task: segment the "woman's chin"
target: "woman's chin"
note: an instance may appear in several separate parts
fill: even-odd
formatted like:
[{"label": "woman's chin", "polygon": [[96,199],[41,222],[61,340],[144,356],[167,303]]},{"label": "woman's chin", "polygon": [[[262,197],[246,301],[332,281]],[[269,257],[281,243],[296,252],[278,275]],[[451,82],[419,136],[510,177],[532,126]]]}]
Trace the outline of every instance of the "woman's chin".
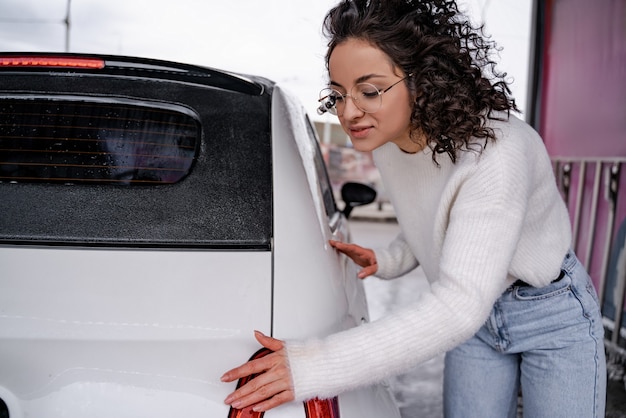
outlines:
[{"label": "woman's chin", "polygon": [[382,144],[375,143],[368,141],[360,140],[356,140],[351,138],[351,142],[354,150],[361,152],[370,152],[377,148]]}]

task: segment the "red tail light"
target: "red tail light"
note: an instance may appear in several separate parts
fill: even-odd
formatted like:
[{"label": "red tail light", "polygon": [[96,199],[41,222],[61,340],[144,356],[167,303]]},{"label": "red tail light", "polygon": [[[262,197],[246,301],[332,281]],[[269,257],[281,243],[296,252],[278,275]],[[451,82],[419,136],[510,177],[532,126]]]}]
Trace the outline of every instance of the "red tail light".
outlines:
[{"label": "red tail light", "polygon": [[[322,400],[316,398],[303,402],[304,406],[306,418],[340,418],[338,402],[338,397],[333,397],[335,398]],[[261,418],[264,416],[264,412],[254,412],[251,407],[240,409],[235,409],[231,407],[227,418]],[[250,360],[258,359],[272,352],[269,349],[263,348],[254,353]],[[237,388],[242,386],[257,376],[258,375],[252,375],[241,379],[238,381]]]},{"label": "red tail light", "polygon": [[305,413],[307,418],[339,418],[339,412],[338,399],[339,398],[335,397],[331,399],[317,399],[317,398],[304,402]]},{"label": "red tail light", "polygon": [[84,69],[99,69],[104,68],[105,64],[104,60],[99,59],[66,57],[48,57],[26,56],[18,56],[14,57],[0,57],[0,68],[13,67],[56,67]]}]

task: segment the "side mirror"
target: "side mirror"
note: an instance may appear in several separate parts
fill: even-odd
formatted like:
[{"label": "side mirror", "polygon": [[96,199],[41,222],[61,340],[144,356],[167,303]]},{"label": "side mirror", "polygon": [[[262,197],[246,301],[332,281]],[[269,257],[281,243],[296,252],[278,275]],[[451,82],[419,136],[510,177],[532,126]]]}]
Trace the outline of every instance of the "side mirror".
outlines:
[{"label": "side mirror", "polygon": [[373,202],[376,198],[377,193],[373,188],[364,184],[351,182],[347,182],[342,186],[341,191],[342,200],[345,202],[345,206],[343,210],[343,213],[348,219],[354,207],[365,205]]}]

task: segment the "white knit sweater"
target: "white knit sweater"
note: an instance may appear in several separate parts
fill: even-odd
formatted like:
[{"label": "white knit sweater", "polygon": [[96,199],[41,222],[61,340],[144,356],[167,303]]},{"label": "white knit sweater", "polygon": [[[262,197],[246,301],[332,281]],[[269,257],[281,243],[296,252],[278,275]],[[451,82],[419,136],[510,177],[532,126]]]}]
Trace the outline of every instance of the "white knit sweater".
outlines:
[{"label": "white knit sweater", "polygon": [[506,121],[489,121],[497,136],[497,141],[488,143],[483,152],[461,152],[455,165],[446,154],[437,155],[439,166],[433,163],[430,148],[416,154],[405,154],[394,143],[388,143],[374,151],[374,158],[396,213],[402,233],[385,249],[375,250],[378,266],[377,277],[390,279],[402,275],[421,264],[432,287],[412,304],[376,321],[321,339],[305,341],[288,341],[286,345],[297,400],[319,397],[330,397],[347,390],[379,381],[455,347],[476,333],[486,320],[495,301],[514,280],[519,279],[538,287],[546,285],[558,275],[561,263],[571,243],[570,223],[565,205],[557,189],[548,155],[540,138],[532,128],[513,115]]}]

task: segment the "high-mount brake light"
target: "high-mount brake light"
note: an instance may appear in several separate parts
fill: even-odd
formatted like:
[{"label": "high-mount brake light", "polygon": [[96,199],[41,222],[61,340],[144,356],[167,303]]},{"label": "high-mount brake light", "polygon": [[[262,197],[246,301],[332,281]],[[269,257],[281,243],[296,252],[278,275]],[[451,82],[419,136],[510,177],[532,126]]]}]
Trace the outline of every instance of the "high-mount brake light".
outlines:
[{"label": "high-mount brake light", "polygon": [[86,69],[101,69],[105,67],[105,63],[103,59],[87,58],[62,57],[28,56],[17,56],[13,57],[0,57],[0,68],[13,67],[50,67],[63,68]]},{"label": "high-mount brake light", "polygon": [[[306,418],[340,418],[338,401],[337,397],[329,399],[318,399],[316,398],[303,402]],[[240,409],[236,409],[231,407],[229,413],[228,418],[264,418],[264,412],[254,412],[251,407]],[[271,353],[272,351],[266,348],[262,348],[251,356],[250,360],[254,360],[265,356]],[[243,386],[258,375],[252,375],[238,380],[237,388]]]}]

